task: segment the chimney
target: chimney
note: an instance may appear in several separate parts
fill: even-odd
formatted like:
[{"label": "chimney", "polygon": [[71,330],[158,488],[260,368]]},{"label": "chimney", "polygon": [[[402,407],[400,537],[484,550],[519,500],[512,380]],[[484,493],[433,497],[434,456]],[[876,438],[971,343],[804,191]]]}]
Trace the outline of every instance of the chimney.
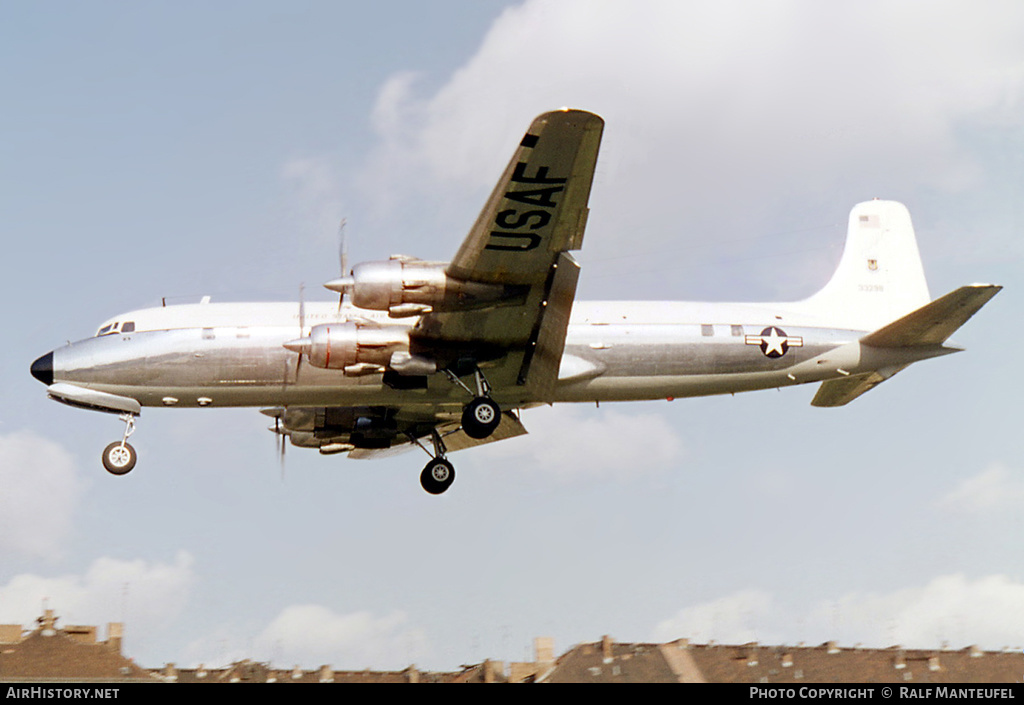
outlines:
[{"label": "chimney", "polygon": [[418,670],[415,665],[411,665],[406,669],[404,673],[406,678],[406,682],[411,683],[420,683],[420,674]]},{"label": "chimney", "polygon": [[42,635],[47,637],[56,635],[56,630],[55,628],[57,619],[52,609],[45,609],[43,615],[38,620],[42,631]]},{"label": "chimney", "polygon": [[613,659],[612,638],[608,635],[603,635],[601,643],[602,653],[603,659],[605,663],[610,663]]},{"label": "chimney", "polygon": [[319,682],[324,683],[330,683],[334,681],[333,672],[329,665],[322,665],[319,671]]},{"label": "chimney", "polygon": [[123,623],[119,622],[113,622],[107,624],[107,636],[108,634],[107,644],[109,648],[119,654],[122,654],[123,630]]},{"label": "chimney", "polygon": [[500,661],[492,661],[488,659],[483,662],[483,678],[485,683],[498,683],[504,681],[504,663]]},{"label": "chimney", "polygon": [[554,656],[554,643],[552,637],[538,637],[534,639],[535,661],[539,663],[553,663],[555,659]]}]

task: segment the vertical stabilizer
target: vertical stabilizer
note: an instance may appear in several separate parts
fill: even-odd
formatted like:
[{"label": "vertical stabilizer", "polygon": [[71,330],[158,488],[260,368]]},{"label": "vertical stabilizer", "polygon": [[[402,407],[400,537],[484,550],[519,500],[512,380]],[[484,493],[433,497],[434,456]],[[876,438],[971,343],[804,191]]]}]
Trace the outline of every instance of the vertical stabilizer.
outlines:
[{"label": "vertical stabilizer", "polygon": [[823,289],[799,305],[802,311],[822,318],[835,327],[872,331],[929,303],[930,297],[909,213],[903,203],[875,200],[856,205],[851,211],[845,248],[837,270]]}]

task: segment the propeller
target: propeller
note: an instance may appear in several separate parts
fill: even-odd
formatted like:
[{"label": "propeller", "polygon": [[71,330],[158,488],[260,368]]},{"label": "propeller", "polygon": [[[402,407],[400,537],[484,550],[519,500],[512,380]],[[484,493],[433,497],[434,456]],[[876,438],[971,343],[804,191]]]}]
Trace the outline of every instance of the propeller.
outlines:
[{"label": "propeller", "polygon": [[346,292],[350,291],[355,283],[348,265],[348,261],[347,240],[345,234],[345,228],[348,220],[344,218],[340,221],[338,232],[339,244],[339,257],[341,277],[324,284],[325,288],[339,293],[339,299],[338,310],[340,314],[343,304]]},{"label": "propeller", "polygon": [[[299,288],[299,320],[300,334],[299,339],[306,338],[305,325],[304,287],[304,283],[303,282]],[[298,377],[300,369],[302,365],[303,354],[300,352],[296,361],[295,376],[296,383],[298,383]]]},{"label": "propeller", "polygon": [[275,434],[275,438],[276,454],[278,455],[280,464],[282,481],[284,480],[285,462],[285,451],[290,435],[283,420],[287,410],[283,407],[274,407],[272,408],[262,409],[261,413],[273,417],[274,421],[273,425],[266,427]]},{"label": "propeller", "polygon": [[275,419],[274,429],[277,440],[281,477],[282,481],[284,480],[285,468],[285,452],[287,445],[285,433],[282,429],[281,422],[281,417],[277,416]]}]

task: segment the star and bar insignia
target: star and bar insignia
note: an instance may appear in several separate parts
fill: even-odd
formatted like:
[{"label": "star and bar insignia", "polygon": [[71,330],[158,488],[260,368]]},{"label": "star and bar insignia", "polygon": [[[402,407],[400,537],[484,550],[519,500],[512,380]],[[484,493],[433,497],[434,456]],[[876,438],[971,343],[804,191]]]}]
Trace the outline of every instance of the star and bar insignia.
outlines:
[{"label": "star and bar insignia", "polygon": [[783,330],[774,326],[770,326],[763,329],[759,335],[745,335],[745,345],[758,345],[765,356],[769,358],[779,358],[786,354],[790,347],[803,347],[803,338],[799,336],[787,336]]}]

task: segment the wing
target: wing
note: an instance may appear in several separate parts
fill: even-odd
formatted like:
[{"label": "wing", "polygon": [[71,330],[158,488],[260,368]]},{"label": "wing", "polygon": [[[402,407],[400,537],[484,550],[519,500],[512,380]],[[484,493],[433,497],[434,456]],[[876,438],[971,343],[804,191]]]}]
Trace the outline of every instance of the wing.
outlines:
[{"label": "wing", "polygon": [[490,361],[487,375],[497,397],[512,401],[551,400],[580,268],[567,252],[581,247],[588,211],[588,203],[604,122],[599,116],[583,111],[565,110],[543,114],[534,120],[470,232],[445,272],[451,277],[464,281],[506,285],[513,296],[493,307],[473,310],[436,312],[423,315],[410,335],[415,346],[436,356],[442,349],[449,359],[468,358],[478,363]]},{"label": "wing", "polygon": [[412,439],[428,443],[434,429],[440,435],[447,451],[452,452],[526,434],[526,430],[516,414],[505,411],[496,430],[485,439],[473,439],[462,430],[458,421],[459,411],[442,408],[431,409],[368,407],[274,407],[261,410],[263,414],[275,419],[269,430],[288,438],[293,445],[320,449],[322,453],[348,452],[348,456],[355,459],[382,458],[401,453],[414,448]]},{"label": "wing", "polygon": [[[498,428],[489,436],[483,439],[476,439],[472,438],[462,431],[459,424],[451,421],[439,424],[436,428],[442,439],[448,452],[452,452],[518,436],[525,435],[527,431],[519,419],[512,412],[504,412]],[[398,444],[387,449],[354,449],[348,452],[348,457],[355,459],[376,459],[402,453],[415,448],[412,442]]]}]

